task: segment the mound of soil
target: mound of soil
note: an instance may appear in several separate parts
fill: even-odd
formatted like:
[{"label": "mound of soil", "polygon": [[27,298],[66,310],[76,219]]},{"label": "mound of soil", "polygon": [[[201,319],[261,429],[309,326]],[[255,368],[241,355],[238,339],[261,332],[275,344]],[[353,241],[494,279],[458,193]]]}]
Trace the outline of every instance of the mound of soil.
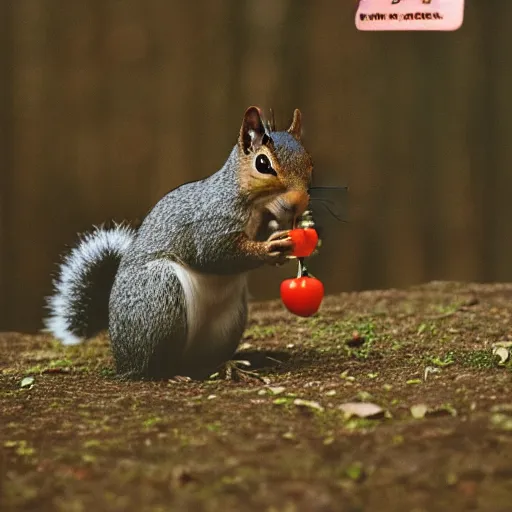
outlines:
[{"label": "mound of soil", "polygon": [[510,511],[512,506],[512,459],[507,451],[512,443],[511,373],[508,358],[511,343],[512,285],[471,285],[455,283],[434,283],[410,289],[343,294],[326,298],[319,315],[305,320],[288,314],[279,302],[253,304],[247,330],[237,359],[247,360],[260,379],[236,371],[228,381],[222,372],[207,381],[125,382],[115,377],[107,339],[102,337],[76,347],[63,347],[49,337],[0,333],[0,510],[61,511],[264,511],[268,512],[319,511],[419,511],[461,510]]}]

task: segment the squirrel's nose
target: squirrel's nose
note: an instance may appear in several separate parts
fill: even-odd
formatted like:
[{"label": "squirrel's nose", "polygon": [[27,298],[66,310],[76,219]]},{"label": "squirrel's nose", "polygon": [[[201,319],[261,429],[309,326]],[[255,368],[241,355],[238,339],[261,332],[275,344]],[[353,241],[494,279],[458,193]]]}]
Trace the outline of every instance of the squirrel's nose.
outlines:
[{"label": "squirrel's nose", "polygon": [[290,212],[293,213],[294,219],[301,216],[308,207],[309,203],[309,195],[306,191],[296,190],[289,191],[285,195],[285,200],[289,207]]}]

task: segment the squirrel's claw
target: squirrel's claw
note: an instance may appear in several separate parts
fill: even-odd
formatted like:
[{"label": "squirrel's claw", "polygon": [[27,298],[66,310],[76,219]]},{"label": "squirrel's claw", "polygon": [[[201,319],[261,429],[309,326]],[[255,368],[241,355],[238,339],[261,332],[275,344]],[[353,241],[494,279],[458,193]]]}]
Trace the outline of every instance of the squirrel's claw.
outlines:
[{"label": "squirrel's claw", "polygon": [[275,231],[268,237],[267,242],[270,242],[278,240],[287,239],[289,238],[290,230],[281,230],[279,231]]},{"label": "squirrel's claw", "polygon": [[183,376],[177,375],[171,378],[170,378],[168,382],[171,383],[187,383],[192,382],[192,379],[190,377],[186,376]]},{"label": "squirrel's claw", "polygon": [[279,266],[286,263],[288,257],[293,249],[293,242],[289,234],[289,230],[283,230],[281,231],[277,231],[271,234],[265,243],[266,245],[266,250],[265,261],[270,264]]},{"label": "squirrel's claw", "polygon": [[267,253],[265,259],[269,264],[281,265],[287,262],[288,257],[293,249],[293,243],[291,238],[280,240],[274,240],[267,243]]},{"label": "squirrel's claw", "polygon": [[219,378],[223,380],[244,381],[257,380],[266,384],[270,382],[268,378],[260,375],[257,372],[241,368],[242,366],[247,367],[251,365],[246,361],[235,360],[231,360],[221,365],[218,371],[209,378]]}]

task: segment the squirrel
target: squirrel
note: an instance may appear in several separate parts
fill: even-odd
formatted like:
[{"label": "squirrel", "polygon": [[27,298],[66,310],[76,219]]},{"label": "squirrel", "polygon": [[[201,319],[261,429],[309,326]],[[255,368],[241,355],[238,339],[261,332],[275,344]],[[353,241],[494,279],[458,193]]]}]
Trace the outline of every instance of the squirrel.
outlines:
[{"label": "squirrel", "polygon": [[53,283],[53,294],[46,298],[46,307],[49,311],[43,330],[67,345],[79,343],[107,330],[118,375],[128,378],[153,380],[180,377],[203,379],[229,360],[240,344],[248,317],[247,273],[265,264],[281,265],[288,261],[294,246],[289,233],[308,206],[313,167],[312,159],[302,142],[302,115],[297,108],[287,131],[278,131],[263,119],[261,110],[254,106],[246,110],[236,143],[222,168],[204,179],[186,183],[170,191],[149,212],[137,229],[117,223],[113,228],[96,227],[82,237],[63,259]]}]

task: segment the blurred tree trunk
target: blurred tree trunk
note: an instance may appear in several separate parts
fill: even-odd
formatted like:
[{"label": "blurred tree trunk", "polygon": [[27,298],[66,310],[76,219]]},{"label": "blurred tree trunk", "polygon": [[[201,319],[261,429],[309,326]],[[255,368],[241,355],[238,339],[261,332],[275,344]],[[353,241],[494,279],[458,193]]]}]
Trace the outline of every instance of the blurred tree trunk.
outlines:
[{"label": "blurred tree trunk", "polygon": [[[275,110],[278,128],[285,128],[297,106],[304,115],[304,140],[315,161],[315,181],[319,184],[350,185],[349,224],[329,223],[322,252],[311,263],[311,271],[325,282],[327,292],[408,285],[433,279],[512,280],[512,239],[505,230],[512,219],[512,202],[508,198],[512,185],[512,104],[509,99],[512,83],[511,32],[506,25],[512,14],[510,2],[467,2],[464,26],[453,33],[359,33],[354,27],[355,2],[266,0],[255,3],[225,0],[188,3],[162,0],[99,0],[59,2],[25,0],[1,3],[0,157],[0,329],[39,329],[44,296],[51,291],[51,274],[65,246],[76,243],[76,233],[108,220],[141,219],[165,193],[184,182],[201,178],[221,168],[236,139],[245,108],[254,104]],[[251,292],[257,298],[276,298],[280,280],[295,273],[293,267],[260,269],[251,277]]]},{"label": "blurred tree trunk", "polygon": [[12,58],[11,31],[12,27],[11,16],[11,2],[1,2],[0,7],[0,153],[1,157],[0,168],[0,326],[7,325],[9,301],[7,295],[8,285],[8,267],[9,263],[8,253],[5,249],[10,242],[9,237],[9,226],[8,217],[10,208],[9,199],[9,180],[12,167],[12,98],[11,94],[12,80],[11,74]]}]

